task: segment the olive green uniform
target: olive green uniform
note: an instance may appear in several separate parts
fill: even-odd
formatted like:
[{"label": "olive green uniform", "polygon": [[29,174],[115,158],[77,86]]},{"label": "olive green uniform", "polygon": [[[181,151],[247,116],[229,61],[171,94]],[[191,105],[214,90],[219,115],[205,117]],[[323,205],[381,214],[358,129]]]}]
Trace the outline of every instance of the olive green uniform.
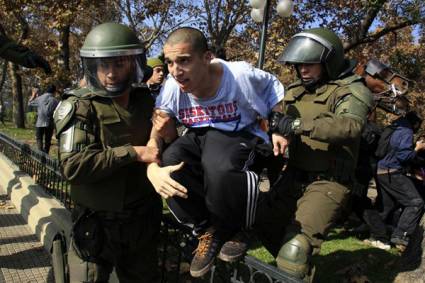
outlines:
[{"label": "olive green uniform", "polygon": [[284,113],[300,119],[301,124],[289,147],[289,159],[287,167],[278,186],[262,200],[257,213],[257,230],[265,245],[275,256],[284,241],[284,234],[288,235],[305,234],[314,252],[318,252],[321,244],[328,230],[338,217],[347,202],[350,188],[353,182],[353,174],[358,152],[361,131],[372,102],[372,97],[357,75],[351,75],[343,79],[331,81],[316,89],[315,93],[308,93],[300,81],[289,86],[284,99]]},{"label": "olive green uniform", "polygon": [[[71,184],[71,197],[75,205],[73,212],[74,227],[68,258],[71,282],[106,282],[114,266],[120,282],[155,282],[157,278],[157,244],[159,233],[161,210],[161,202],[147,178],[146,171],[146,164],[138,161],[133,145],[146,145],[151,131],[151,115],[153,111],[154,101],[147,89],[132,89],[127,110],[108,97],[102,97],[86,88],[81,88],[68,93],[55,112],[54,116],[57,133],[60,138],[60,160],[64,175]],[[76,245],[78,237],[80,245]]]}]

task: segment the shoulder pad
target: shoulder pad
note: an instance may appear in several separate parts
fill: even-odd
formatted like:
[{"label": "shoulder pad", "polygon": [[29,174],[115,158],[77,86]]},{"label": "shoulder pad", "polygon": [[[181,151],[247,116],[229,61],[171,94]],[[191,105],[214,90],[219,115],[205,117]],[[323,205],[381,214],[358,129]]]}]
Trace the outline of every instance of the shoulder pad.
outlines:
[{"label": "shoulder pad", "polygon": [[372,107],[374,102],[373,100],[373,96],[369,89],[360,81],[355,81],[348,86],[352,95],[364,103],[370,108]]},{"label": "shoulder pad", "polygon": [[56,134],[59,135],[63,131],[70,121],[73,116],[75,112],[75,106],[77,99],[70,98],[65,100],[60,101],[54,112],[53,117],[55,126]]},{"label": "shoulder pad", "polygon": [[286,88],[289,89],[294,88],[300,86],[302,86],[302,84],[301,80],[298,80],[293,83],[289,84],[290,85]]},{"label": "shoulder pad", "polygon": [[360,76],[356,74],[355,74],[348,76],[338,80],[332,81],[334,83],[340,85],[338,86],[343,86],[348,85],[352,83],[357,81],[362,82],[364,80],[363,77]]},{"label": "shoulder pad", "polygon": [[66,99],[67,98],[71,96],[74,96],[83,99],[89,99],[95,97],[97,93],[95,92],[97,91],[90,90],[90,89],[86,87],[82,87],[80,88],[79,88],[68,90],[67,91],[63,93],[62,98]]}]

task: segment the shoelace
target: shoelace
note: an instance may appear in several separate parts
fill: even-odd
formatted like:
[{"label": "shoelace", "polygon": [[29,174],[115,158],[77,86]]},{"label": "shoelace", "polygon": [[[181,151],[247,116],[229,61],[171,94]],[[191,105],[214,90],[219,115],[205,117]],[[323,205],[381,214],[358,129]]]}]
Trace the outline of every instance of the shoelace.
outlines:
[{"label": "shoelace", "polygon": [[199,237],[199,242],[198,246],[193,252],[193,254],[198,254],[198,255],[203,257],[204,255],[205,257],[208,252],[208,251],[213,239],[213,234],[209,232],[206,232],[205,234]]}]

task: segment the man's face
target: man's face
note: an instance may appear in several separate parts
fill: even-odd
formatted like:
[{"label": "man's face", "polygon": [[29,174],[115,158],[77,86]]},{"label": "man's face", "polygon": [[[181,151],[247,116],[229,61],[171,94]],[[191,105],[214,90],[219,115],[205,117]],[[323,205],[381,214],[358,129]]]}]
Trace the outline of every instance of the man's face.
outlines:
[{"label": "man's face", "polygon": [[164,78],[164,67],[162,66],[158,66],[153,68],[153,73],[149,80],[149,83],[152,84],[160,84],[163,82]]},{"label": "man's face", "polygon": [[117,57],[113,58],[103,58],[99,60],[97,67],[97,76],[100,84],[108,90],[114,91],[117,87],[122,85],[122,84],[127,82],[129,77],[132,70],[132,62],[129,57]]},{"label": "man's face", "polygon": [[296,67],[298,71],[301,80],[306,82],[311,81],[319,81],[322,76],[323,71],[322,66],[322,65],[318,63],[313,63],[315,64],[297,64]]},{"label": "man's face", "polygon": [[200,88],[205,82],[203,81],[208,70],[208,66],[211,59],[211,55],[208,51],[202,54],[193,50],[190,43],[183,42],[170,45],[166,44],[164,47],[164,51],[165,61],[171,74],[177,82],[182,91],[192,93]]}]

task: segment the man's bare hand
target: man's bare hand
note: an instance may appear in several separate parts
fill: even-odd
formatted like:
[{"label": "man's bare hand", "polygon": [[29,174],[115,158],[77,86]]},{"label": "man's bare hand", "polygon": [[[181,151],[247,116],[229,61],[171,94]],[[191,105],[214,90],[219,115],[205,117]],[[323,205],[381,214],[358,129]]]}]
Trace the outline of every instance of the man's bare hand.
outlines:
[{"label": "man's bare hand", "polygon": [[150,163],[159,163],[159,152],[158,148],[146,146],[133,146],[133,147],[137,154],[137,161],[141,162]]},{"label": "man's bare hand", "polygon": [[421,139],[422,140],[417,141],[415,147],[415,151],[421,151],[425,149],[425,141]]},{"label": "man's bare hand", "polygon": [[153,123],[153,126],[158,133],[166,142],[170,142],[174,140],[177,136],[176,125],[174,119],[173,119],[166,113],[165,112],[155,108],[152,119]]},{"label": "man's bare hand", "polygon": [[183,167],[184,163],[182,161],[180,164],[172,166],[160,167],[155,163],[149,164],[147,170],[147,175],[149,179],[154,187],[157,193],[161,195],[163,198],[167,199],[171,197],[178,196],[183,198],[187,198],[187,189],[170,177],[172,172],[179,170]]},{"label": "man's bare hand", "polygon": [[273,151],[275,156],[277,156],[280,154],[285,157],[285,152],[290,142],[289,139],[286,138],[281,135],[274,133],[272,135]]}]

